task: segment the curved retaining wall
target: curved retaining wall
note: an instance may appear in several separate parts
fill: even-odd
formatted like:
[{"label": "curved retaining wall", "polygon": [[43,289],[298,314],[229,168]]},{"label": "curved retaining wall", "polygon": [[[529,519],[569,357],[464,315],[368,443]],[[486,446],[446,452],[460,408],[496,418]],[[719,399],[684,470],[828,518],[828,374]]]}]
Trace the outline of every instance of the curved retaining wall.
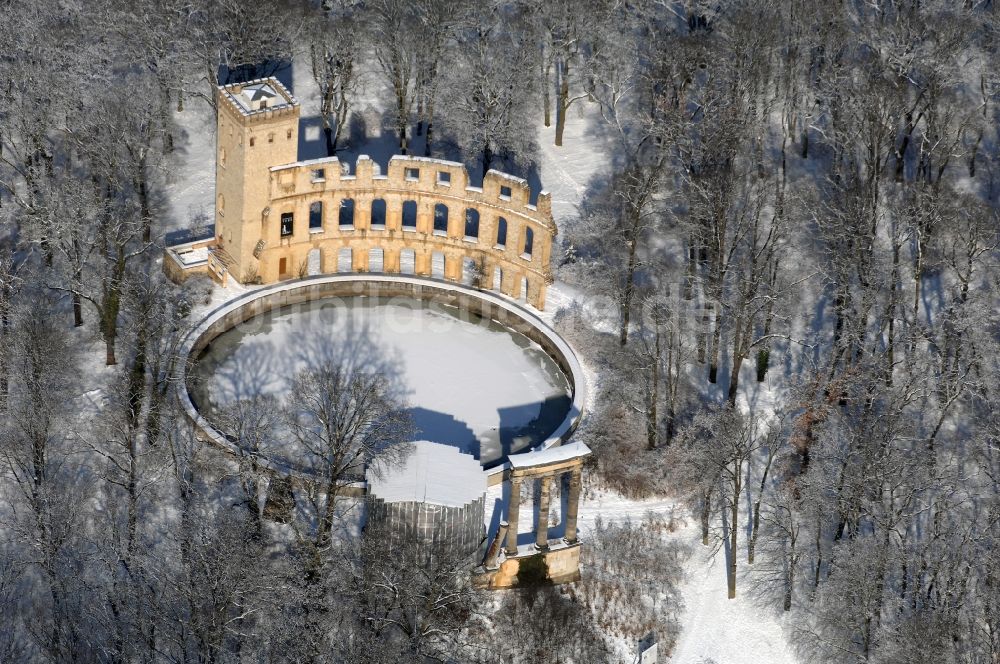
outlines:
[{"label": "curved retaining wall", "polygon": [[[494,294],[455,284],[422,278],[384,275],[333,275],[311,277],[261,288],[231,300],[210,313],[185,337],[180,349],[181,361],[176,371],[176,396],[189,421],[193,424],[199,437],[228,452],[233,453],[232,444],[207,421],[196,408],[188,391],[187,368],[210,342],[227,330],[257,315],[283,307],[325,298],[361,296],[384,297],[404,296],[453,306],[493,320],[522,334],[540,345],[559,366],[569,381],[573,393],[569,413],[552,434],[535,449],[545,449],[560,445],[570,437],[578,424],[586,401],[585,380],[581,365],[570,345],[528,308]],[[500,483],[509,464],[505,463],[487,471],[489,486]],[[288,470],[269,466],[273,472],[288,474]],[[300,479],[308,481],[309,476],[291,473]]]}]

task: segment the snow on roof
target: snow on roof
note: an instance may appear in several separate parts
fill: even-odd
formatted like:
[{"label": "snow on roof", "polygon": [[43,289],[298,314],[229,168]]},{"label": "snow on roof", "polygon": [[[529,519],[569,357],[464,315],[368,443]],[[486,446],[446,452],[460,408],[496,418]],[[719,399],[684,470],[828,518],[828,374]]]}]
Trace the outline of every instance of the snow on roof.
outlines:
[{"label": "snow on roof", "polygon": [[526,179],[493,169],[488,169],[487,174],[518,184],[527,186],[528,184]]},{"label": "snow on roof", "polygon": [[403,463],[383,470],[378,476],[372,471],[368,472],[369,491],[371,495],[388,503],[403,502],[419,502],[451,507],[462,507],[482,497],[487,489],[487,477],[479,463],[473,456],[460,452],[456,447],[427,441],[418,441],[411,444],[412,450]]},{"label": "snow on roof", "polygon": [[262,99],[271,99],[278,95],[277,91],[268,83],[257,83],[259,84],[249,85],[243,88],[242,93],[251,103]]},{"label": "snow on roof", "polygon": [[196,264],[207,261],[209,251],[207,247],[203,247],[199,248],[186,250],[174,251],[175,256],[186,266],[190,266]]},{"label": "snow on roof", "polygon": [[390,157],[390,162],[397,161],[408,161],[425,163],[453,167],[459,167],[464,168],[464,164],[457,162],[441,159],[421,156],[401,155],[394,155]]},{"label": "snow on roof", "polygon": [[580,441],[567,444],[561,445],[519,454],[508,455],[508,461],[512,468],[526,468],[557,463],[583,457],[591,453],[590,447]]},{"label": "snow on roof", "polygon": [[299,104],[280,81],[273,77],[264,79],[257,79],[243,83],[230,84],[218,87],[244,116],[271,109],[293,107]]}]

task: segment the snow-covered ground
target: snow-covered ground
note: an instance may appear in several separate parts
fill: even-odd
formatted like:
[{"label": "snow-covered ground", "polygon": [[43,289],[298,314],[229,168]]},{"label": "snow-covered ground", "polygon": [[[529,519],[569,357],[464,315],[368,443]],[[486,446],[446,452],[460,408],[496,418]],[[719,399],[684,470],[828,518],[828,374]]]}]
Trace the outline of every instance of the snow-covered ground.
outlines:
[{"label": "snow-covered ground", "polygon": [[[731,601],[727,597],[725,558],[721,552],[713,557],[701,544],[698,529],[692,525],[671,534],[692,544],[694,553],[687,562],[686,577],[681,587],[685,607],[681,619],[681,634],[671,661],[681,664],[793,664],[797,661],[788,646],[779,616],[761,606],[743,592]],[[581,100],[581,106],[568,114],[563,147],[554,147],[554,128],[540,127],[541,160],[540,169],[542,185],[553,195],[553,214],[561,232],[573,221],[582,197],[594,178],[604,176],[609,172],[612,157],[599,151],[608,144],[595,135],[593,125],[602,120],[594,105]],[[670,499],[632,500],[613,494],[601,493],[584,497],[580,507],[580,534],[584,539],[598,516],[607,521],[640,521],[647,512],[684,514],[684,509]],[[749,362],[742,383],[741,404],[753,401],[755,408],[768,409],[783,386],[780,382],[756,384]],[[548,301],[552,309],[567,305],[580,295],[558,282],[550,291]],[[745,590],[749,584],[741,577],[739,585]],[[741,575],[746,573],[746,565],[740,564]]]},{"label": "snow-covered ground", "polygon": [[[683,539],[694,550],[686,565],[686,576],[681,588],[685,605],[677,648],[669,661],[685,664],[793,664],[797,661],[789,649],[780,617],[742,592],[733,600],[727,599],[724,555],[711,556],[700,544],[697,528],[687,525],[669,536]],[[568,113],[563,147],[554,146],[554,127],[544,128],[538,118],[540,151],[538,168],[542,187],[552,194],[554,217],[562,235],[576,222],[579,206],[590,186],[611,171],[613,147],[599,130],[601,119],[596,106],[580,99]],[[177,147],[166,170],[170,230],[211,223],[214,197],[214,115],[203,101],[191,99],[183,113],[174,113],[179,129]],[[599,516],[606,521],[640,520],[648,511],[684,516],[684,509],[669,499],[635,501],[610,493],[585,495],[580,510],[580,535],[585,539]],[[304,66],[292,71],[293,92],[303,105],[303,143],[318,139],[318,132],[310,131],[317,106],[315,88]],[[741,404],[753,403],[755,408],[767,411],[784,386],[781,382],[755,384],[749,365],[741,383]],[[551,322],[552,313],[582,297],[567,285],[557,282],[549,290],[547,311],[542,317]],[[380,162],[387,159],[386,149],[391,147],[391,137],[374,137],[369,145],[351,147],[344,157],[367,153]],[[380,105],[381,86],[369,80],[356,106],[370,116]],[[236,295],[243,287],[236,285],[213,292],[211,307]],[[492,489],[487,505],[502,505],[504,499],[499,489]],[[529,538],[528,525],[522,525],[522,538]],[[630,644],[621,643],[620,651],[630,652]],[[585,367],[593,367],[586,356],[580,358]],[[596,378],[591,368],[587,370],[592,383]],[[748,585],[741,577],[740,586],[745,590]],[[741,565],[741,575],[746,573],[746,565]]]}]

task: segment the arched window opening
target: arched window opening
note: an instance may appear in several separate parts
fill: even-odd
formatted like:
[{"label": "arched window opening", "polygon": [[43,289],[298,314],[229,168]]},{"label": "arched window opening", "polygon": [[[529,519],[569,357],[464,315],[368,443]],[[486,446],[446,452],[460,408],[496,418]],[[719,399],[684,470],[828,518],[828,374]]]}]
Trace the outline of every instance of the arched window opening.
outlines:
[{"label": "arched window opening", "polygon": [[446,236],[448,228],[448,216],[449,212],[446,205],[439,203],[434,206],[433,234],[435,235]]},{"label": "arched window opening", "polygon": [[524,246],[522,256],[528,259],[531,259],[533,248],[533,230],[529,227],[525,227]]},{"label": "arched window opening", "polygon": [[255,137],[250,137],[249,141],[249,145],[250,147],[254,147],[255,145]]},{"label": "arched window opening", "polygon": [[415,251],[411,249],[403,249],[400,253],[400,272],[405,275],[411,275],[415,274]]},{"label": "arched window opening", "polygon": [[438,279],[444,279],[445,275],[445,255],[441,252],[432,252],[431,269],[431,277]]},{"label": "arched window opening", "polygon": [[342,199],[339,212],[339,226],[342,228],[353,228],[354,224],[354,219],[355,203],[353,199]]},{"label": "arched window opening", "polygon": [[502,248],[506,247],[507,233],[507,220],[501,216],[498,220],[496,246]]},{"label": "arched window opening", "polygon": [[352,249],[348,247],[344,247],[339,249],[337,256],[337,271],[341,273],[347,273],[352,271],[353,267]]},{"label": "arched window opening", "polygon": [[380,273],[384,271],[384,253],[382,248],[372,248],[369,250],[368,263],[368,268],[369,272],[373,272]]},{"label": "arched window opening", "polygon": [[384,230],[386,223],[386,203],[384,199],[376,199],[372,201],[370,223],[371,228],[377,230]]},{"label": "arched window opening", "polygon": [[404,231],[415,231],[417,224],[417,202],[410,200],[403,202],[402,211],[402,226]]},{"label": "arched window opening", "polygon": [[481,284],[481,270],[479,265],[473,258],[463,257],[462,261],[461,282],[462,284],[478,288]]},{"label": "arched window opening", "polygon": [[323,227],[323,204],[321,201],[317,201],[310,204],[309,213],[309,227],[310,231],[321,231]]},{"label": "arched window opening", "polygon": [[478,241],[479,233],[479,227],[480,215],[478,210],[474,208],[467,208],[465,215],[465,226],[464,239],[468,241]]},{"label": "arched window opening", "polygon": [[310,276],[322,274],[321,250],[317,248],[315,248],[310,250],[307,256],[307,274]]}]

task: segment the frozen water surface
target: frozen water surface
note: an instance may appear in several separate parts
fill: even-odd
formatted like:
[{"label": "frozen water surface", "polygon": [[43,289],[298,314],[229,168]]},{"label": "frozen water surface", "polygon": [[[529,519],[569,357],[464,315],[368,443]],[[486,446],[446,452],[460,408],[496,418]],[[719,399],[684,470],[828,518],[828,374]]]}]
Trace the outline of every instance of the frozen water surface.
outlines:
[{"label": "frozen water surface", "polygon": [[414,438],[452,445],[477,457],[484,466],[494,465],[509,453],[521,451],[542,441],[557,428],[566,415],[571,401],[569,382],[553,360],[536,343],[498,323],[452,307],[414,299],[355,297],[323,299],[262,314],[220,335],[208,347],[193,369],[191,391],[194,402],[207,414],[229,402],[263,393],[284,397],[295,373],[339,357],[349,357],[398,377],[416,429]]}]

